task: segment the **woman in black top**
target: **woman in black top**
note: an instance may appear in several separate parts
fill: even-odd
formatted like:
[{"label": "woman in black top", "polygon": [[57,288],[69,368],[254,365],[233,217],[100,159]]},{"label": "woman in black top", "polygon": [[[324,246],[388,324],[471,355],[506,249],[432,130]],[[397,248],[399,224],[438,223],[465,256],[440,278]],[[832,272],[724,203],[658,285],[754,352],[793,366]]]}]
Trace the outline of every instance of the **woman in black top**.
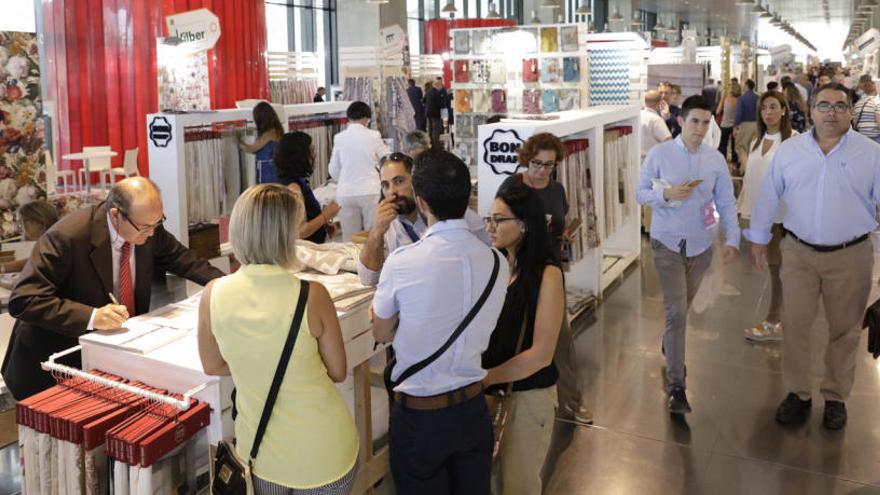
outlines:
[{"label": "woman in black top", "polygon": [[305,133],[297,131],[284,134],[279,141],[273,156],[278,182],[301,195],[304,202],[306,217],[300,227],[300,237],[311,242],[322,243],[329,239],[333,233],[331,222],[341,209],[339,205],[334,201],[322,209],[309,184],[309,178],[313,171],[314,152],[311,137]]},{"label": "woman in black top", "polygon": [[[541,469],[549,446],[555,418],[557,372],[553,359],[561,326],[563,322],[565,297],[562,273],[557,255],[547,230],[544,209],[536,193],[519,179],[505,183],[499,190],[486,223],[494,246],[506,253],[511,269],[511,276],[503,308],[487,350],[483,355],[483,367],[489,370],[484,382],[488,388],[501,387],[514,382],[511,408],[500,447],[501,468],[500,472],[504,495],[532,495],[541,493]],[[517,346],[521,331],[524,337],[518,353]]]}]

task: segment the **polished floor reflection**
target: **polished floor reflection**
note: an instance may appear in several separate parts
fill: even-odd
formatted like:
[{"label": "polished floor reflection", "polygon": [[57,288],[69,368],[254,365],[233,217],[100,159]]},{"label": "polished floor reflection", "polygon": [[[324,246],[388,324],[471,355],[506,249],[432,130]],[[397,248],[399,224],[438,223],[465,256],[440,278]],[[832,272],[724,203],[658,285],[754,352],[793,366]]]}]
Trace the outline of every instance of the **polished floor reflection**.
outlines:
[{"label": "polished floor reflection", "polygon": [[[800,428],[783,428],[774,422],[774,410],[785,394],[780,371],[781,351],[780,343],[752,344],[743,339],[743,329],[761,318],[767,303],[765,275],[753,271],[744,259],[707,277],[689,318],[687,339],[688,395],[694,411],[682,419],[668,415],[665,409],[660,338],[663,322],[662,296],[647,245],[640,265],[633,269],[592,316],[578,323],[576,343],[588,406],[595,412],[594,428],[557,424],[551,454],[545,467],[546,494],[653,494],[880,494],[880,365],[866,353],[866,335],[859,349],[855,390],[847,403],[850,423],[843,431],[831,432],[821,427],[822,404],[816,379],[814,403],[810,423]],[[824,319],[817,320],[814,349],[824,349]],[[823,368],[821,357],[815,361],[814,372],[819,375]]]}]

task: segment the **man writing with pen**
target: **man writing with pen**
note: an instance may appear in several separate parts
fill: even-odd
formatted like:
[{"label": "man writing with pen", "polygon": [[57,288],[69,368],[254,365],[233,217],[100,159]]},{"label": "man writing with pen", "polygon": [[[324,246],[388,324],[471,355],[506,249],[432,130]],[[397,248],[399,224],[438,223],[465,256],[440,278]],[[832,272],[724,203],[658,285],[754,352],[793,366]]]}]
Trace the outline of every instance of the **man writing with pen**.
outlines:
[{"label": "man writing with pen", "polygon": [[703,96],[691,96],[684,101],[678,120],[683,129],[677,138],[654,146],[647,155],[636,190],[637,202],[654,208],[650,235],[655,264],[664,297],[665,325],[661,348],[666,360],[666,376],[669,412],[676,415],[692,411],[685,393],[685,332],[689,307],[712,260],[713,229],[716,224],[716,207],[720,217],[725,236],[724,262],[729,263],[736,259],[740,236],[732,182],[725,159],[716,149],[702,143],[712,121],[711,104]]},{"label": "man writing with pen", "polygon": [[[413,166],[413,159],[406,154],[395,152],[380,159],[379,167],[382,198],[375,211],[372,226],[369,231],[366,245],[362,251],[357,265],[359,278],[362,284],[369,286],[377,286],[386,257],[399,247],[414,243],[421,239],[427,230],[427,224],[417,210],[412,182]],[[470,231],[487,245],[491,244],[482,219],[473,211],[468,209],[464,215],[464,219]]]},{"label": "man writing with pen", "polygon": [[[77,345],[79,336],[89,332],[119,329],[129,317],[149,311],[153,270],[168,271],[202,285],[224,274],[181,244],[162,227],[165,218],[159,189],[151,180],[136,176],[115,184],[105,202],[72,213],[61,219],[40,238],[10,297],[9,312],[16,320],[2,370],[5,382],[15,398],[21,400],[54,385],[54,379],[39,366],[52,354]],[[81,367],[79,352],[66,357],[61,363],[76,367]]]}]

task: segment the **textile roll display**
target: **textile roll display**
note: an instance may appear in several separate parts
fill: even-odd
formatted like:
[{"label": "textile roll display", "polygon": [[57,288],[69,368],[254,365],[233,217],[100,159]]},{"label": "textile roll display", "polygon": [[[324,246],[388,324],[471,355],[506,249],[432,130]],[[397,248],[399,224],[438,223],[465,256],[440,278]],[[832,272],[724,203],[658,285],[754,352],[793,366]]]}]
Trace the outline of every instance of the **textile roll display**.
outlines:
[{"label": "textile roll display", "polygon": [[610,238],[622,226],[625,220],[636,211],[634,194],[635,186],[629,167],[635,167],[631,160],[630,146],[634,145],[632,141],[632,127],[614,127],[605,129],[604,136],[604,162],[605,166],[604,175],[604,239]]},{"label": "textile roll display", "polygon": [[312,103],[318,87],[317,79],[286,79],[282,80],[270,80],[269,83],[272,102],[280,105]]}]

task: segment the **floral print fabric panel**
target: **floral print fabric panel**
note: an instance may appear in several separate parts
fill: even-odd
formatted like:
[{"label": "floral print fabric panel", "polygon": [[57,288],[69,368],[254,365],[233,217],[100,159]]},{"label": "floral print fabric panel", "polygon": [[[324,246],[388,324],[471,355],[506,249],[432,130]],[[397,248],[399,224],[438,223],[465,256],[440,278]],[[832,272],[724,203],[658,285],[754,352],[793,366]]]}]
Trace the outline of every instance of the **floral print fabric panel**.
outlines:
[{"label": "floral print fabric panel", "polygon": [[7,239],[20,234],[13,212],[23,204],[46,196],[45,134],[40,85],[40,71],[37,41],[35,33],[9,32],[0,32],[0,239]]},{"label": "floral print fabric panel", "polygon": [[540,114],[541,112],[540,104],[541,100],[541,90],[523,90],[523,99],[522,104],[523,112],[527,114]]}]

